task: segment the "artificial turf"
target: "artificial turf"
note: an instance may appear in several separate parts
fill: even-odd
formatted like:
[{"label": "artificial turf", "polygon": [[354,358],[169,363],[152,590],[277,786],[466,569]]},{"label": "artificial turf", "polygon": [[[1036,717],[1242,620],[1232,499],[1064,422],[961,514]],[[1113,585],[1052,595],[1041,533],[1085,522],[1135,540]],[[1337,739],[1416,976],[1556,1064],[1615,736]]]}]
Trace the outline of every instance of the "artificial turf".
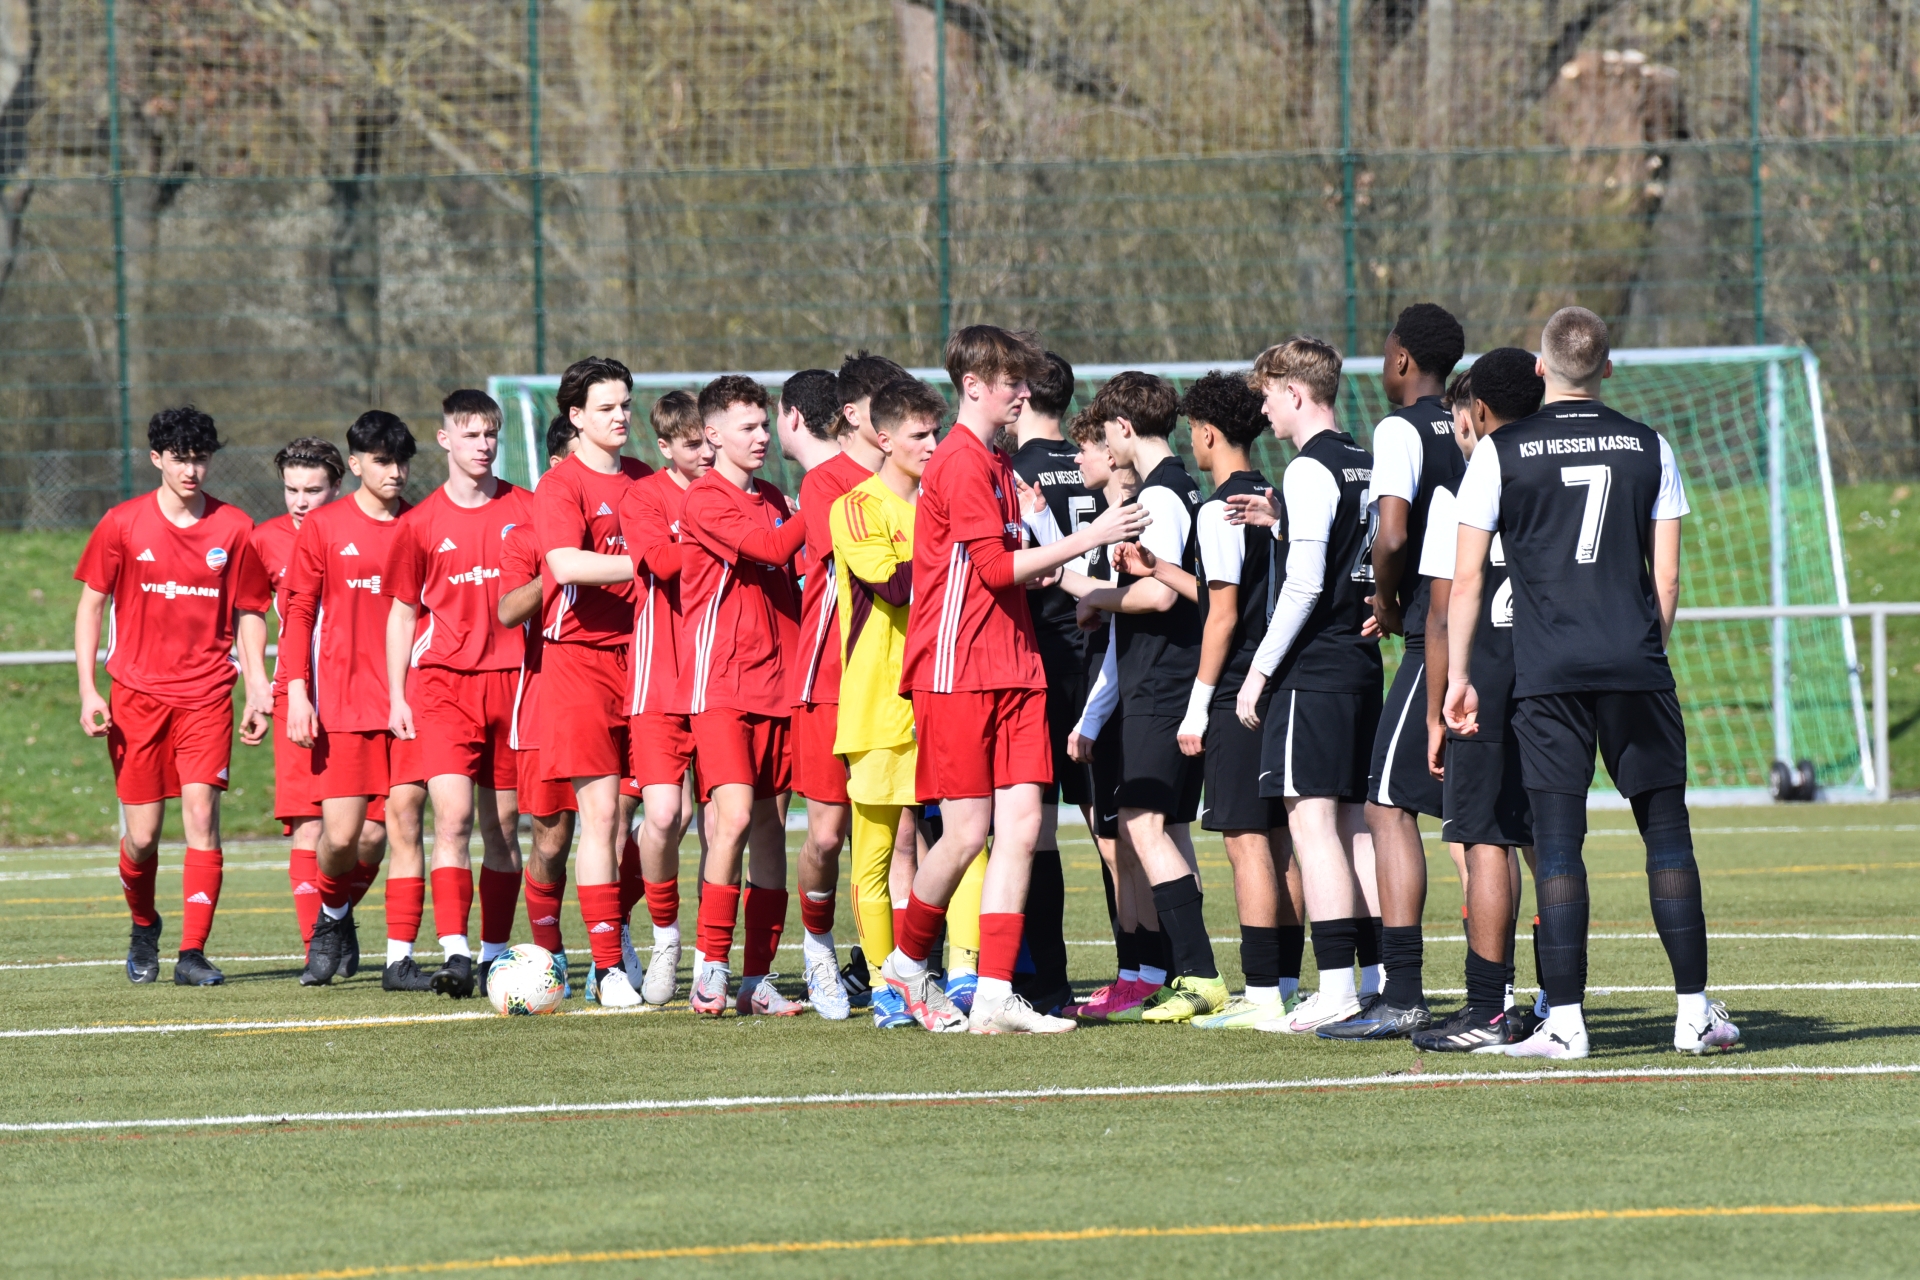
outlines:
[{"label": "artificial turf", "polygon": [[[24,1276],[497,1273],[534,1276],[745,1274],[1221,1274],[1436,1275],[1513,1267],[1562,1274],[1907,1274],[1920,1233],[1920,1129],[1911,1092],[1920,1073],[1920,805],[1696,811],[1717,988],[1747,1033],[1741,1052],[1702,1061],[1670,1053],[1672,1003],[1626,813],[1594,813],[1592,1059],[1576,1066],[1623,1076],[1451,1082],[1444,1075],[1514,1073],[1521,1064],[1277,1036],[1150,1027],[1091,1027],[1055,1038],[938,1037],[802,1018],[701,1020],[686,1012],[5,1038],[0,1124],[726,1098],[1326,1080],[1318,1087],[1161,1095],[782,1102],[615,1112],[403,1117],[0,1134],[0,1270]],[[481,1006],[379,992],[377,970],[327,989],[300,989],[284,956],[296,949],[280,845],[234,845],[211,952],[231,976],[224,989],[131,988],[114,964],[0,968],[6,1030],[445,1014]],[[109,850],[0,853],[0,965],[117,959],[126,933]],[[1067,828],[1068,937],[1083,991],[1112,970],[1098,870],[1082,832]],[[1457,884],[1432,844],[1427,986],[1461,987]],[[1201,844],[1214,934],[1232,935],[1231,893],[1218,843]],[[1568,1215],[1810,1206],[1876,1213],[1573,1217]],[[1740,1074],[1770,1066],[1839,1069],[1877,1063],[1914,1069],[1881,1076]],[[167,849],[160,905],[176,921],[178,848]],[[813,1245],[943,1237],[952,1242],[820,1250]],[[379,887],[362,907],[364,937],[380,933]],[[1735,1067],[1737,1074],[1656,1077],[1634,1071]],[[1915,985],[1841,990],[1735,988],[1854,983]],[[1237,947],[1219,942],[1222,970],[1237,983]],[[1392,1074],[1392,1081],[1354,1088],[1337,1080]],[[1521,981],[1532,971],[1522,926]]]}]

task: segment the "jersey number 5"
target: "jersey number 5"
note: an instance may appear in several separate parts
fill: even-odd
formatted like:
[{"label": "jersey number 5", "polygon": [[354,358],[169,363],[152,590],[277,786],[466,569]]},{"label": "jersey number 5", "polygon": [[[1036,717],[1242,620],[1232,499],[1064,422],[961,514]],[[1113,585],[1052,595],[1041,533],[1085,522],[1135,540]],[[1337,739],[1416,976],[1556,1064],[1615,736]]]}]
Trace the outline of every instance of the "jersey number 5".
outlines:
[{"label": "jersey number 5", "polygon": [[1606,465],[1563,466],[1560,473],[1565,487],[1585,487],[1587,491],[1575,554],[1576,563],[1591,564],[1597,561],[1611,479],[1611,468]]}]

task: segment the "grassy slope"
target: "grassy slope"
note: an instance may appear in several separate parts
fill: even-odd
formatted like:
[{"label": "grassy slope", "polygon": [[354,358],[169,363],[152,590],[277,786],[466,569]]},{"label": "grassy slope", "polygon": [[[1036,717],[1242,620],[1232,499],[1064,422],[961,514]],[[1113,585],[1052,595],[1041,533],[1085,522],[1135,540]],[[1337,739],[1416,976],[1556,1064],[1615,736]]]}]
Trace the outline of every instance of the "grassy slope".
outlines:
[{"label": "grassy slope", "polygon": [[[197,1276],[392,1265],[548,1252],[1112,1225],[1232,1223],[1639,1207],[1910,1201],[1920,1148],[1911,1077],[1500,1086],[858,1108],[765,1107],[718,1113],[404,1121],[0,1137],[0,1255],[22,1276]],[[802,1019],[706,1022],[681,1011],[626,1017],[8,1041],[0,1120],[18,1121],[856,1091],[1291,1079],[1407,1071],[1498,1071],[1501,1063],[1415,1055],[1405,1043],[1369,1046],[1175,1028],[1090,1028],[1057,1040],[945,1039]],[[1398,1233],[1014,1245],[648,1264],[547,1266],[510,1275],[746,1274],[886,1275],[914,1266],[947,1274],[1140,1275],[1269,1272],[1287,1263],[1332,1275],[1378,1275],[1383,1247],[1397,1275],[1458,1275],[1460,1256],[1521,1255],[1557,1274],[1897,1274],[1907,1269],[1920,1224],[1913,1215],[1425,1228]],[[1715,931],[1920,934],[1920,807],[1887,810],[1796,810],[1804,834],[1779,833],[1780,818],[1702,821],[1700,844]],[[6,972],[7,1027],[444,1012],[445,1000],[381,995],[372,975],[326,990],[300,990],[288,962],[233,962],[225,989],[130,988],[111,966]],[[1911,991],[1727,993],[1750,1042],[1736,1065],[1920,1063]],[[116,956],[125,934],[107,853],[44,851],[0,855],[0,964]],[[1715,984],[1912,980],[1920,940],[1848,944],[1746,938],[1715,943]],[[235,849],[213,953],[283,955],[293,928],[277,849]],[[1593,991],[1594,1067],[1690,1065],[1661,1050],[1671,1026],[1670,997]],[[1596,934],[1647,930],[1637,842],[1608,814],[1591,843]],[[1441,854],[1433,859],[1428,983],[1459,987],[1458,890]],[[1069,938],[1098,939],[1106,932],[1098,871],[1088,845],[1067,844]],[[1660,985],[1666,964],[1652,939],[1596,940],[1593,982]],[[1233,928],[1219,845],[1202,846],[1215,935]],[[1110,949],[1074,947],[1082,989],[1109,971]],[[1237,982],[1237,948],[1218,945],[1222,969]],[[168,872],[160,899],[171,917],[180,882]],[[370,936],[380,920],[378,888],[362,913]]]}]

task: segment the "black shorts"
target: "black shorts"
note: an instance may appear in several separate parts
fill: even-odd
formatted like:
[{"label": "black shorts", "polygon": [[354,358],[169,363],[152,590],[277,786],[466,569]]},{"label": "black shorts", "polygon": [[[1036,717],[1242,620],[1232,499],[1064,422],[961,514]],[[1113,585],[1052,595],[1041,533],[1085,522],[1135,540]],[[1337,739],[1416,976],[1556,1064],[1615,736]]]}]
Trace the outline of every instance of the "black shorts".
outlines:
[{"label": "black shorts", "polygon": [[1261,795],[1271,797],[1322,797],[1362,804],[1366,798],[1369,757],[1382,710],[1380,693],[1345,693],[1283,689],[1276,691],[1263,722],[1264,732],[1261,757]]},{"label": "black shorts", "polygon": [[1146,714],[1120,715],[1121,751],[1120,771],[1115,800],[1119,807],[1163,814],[1168,825],[1193,822],[1198,815],[1203,777],[1202,758],[1184,755],[1177,745],[1177,731],[1181,717]]},{"label": "black shorts", "polygon": [[1442,783],[1428,769],[1427,693],[1424,651],[1417,647],[1408,649],[1388,692],[1372,745],[1367,798],[1372,803],[1436,817],[1442,814]]},{"label": "black shorts", "polygon": [[1064,654],[1057,657],[1043,644],[1041,652],[1043,669],[1047,683],[1047,717],[1053,764],[1053,782],[1042,787],[1042,803],[1086,806],[1092,793],[1087,765],[1072,761],[1067,752],[1068,741],[1085,705],[1087,681],[1083,655]]},{"label": "black shorts", "polygon": [[1121,769],[1121,735],[1118,720],[1116,716],[1108,722],[1095,742],[1093,763],[1081,767],[1088,771],[1091,798],[1089,806],[1094,814],[1094,836],[1116,840],[1119,834],[1117,793]]},{"label": "black shorts", "polygon": [[1484,741],[1477,739],[1450,738],[1446,746],[1442,839],[1450,843],[1527,847],[1532,845],[1531,809],[1522,777],[1519,742],[1510,737],[1504,741]]},{"label": "black shorts", "polygon": [[1260,762],[1262,730],[1245,728],[1231,706],[1212,709],[1205,737],[1204,771],[1204,803],[1201,812],[1202,829],[1213,832],[1266,831],[1287,825],[1283,801],[1262,795],[1260,788]]},{"label": "black shorts", "polygon": [[1621,795],[1632,797],[1655,789],[1686,784],[1688,771],[1684,725],[1675,690],[1651,691],[1563,693],[1514,698],[1509,732],[1519,741],[1523,779],[1527,790],[1585,795],[1592,785],[1596,747]]}]

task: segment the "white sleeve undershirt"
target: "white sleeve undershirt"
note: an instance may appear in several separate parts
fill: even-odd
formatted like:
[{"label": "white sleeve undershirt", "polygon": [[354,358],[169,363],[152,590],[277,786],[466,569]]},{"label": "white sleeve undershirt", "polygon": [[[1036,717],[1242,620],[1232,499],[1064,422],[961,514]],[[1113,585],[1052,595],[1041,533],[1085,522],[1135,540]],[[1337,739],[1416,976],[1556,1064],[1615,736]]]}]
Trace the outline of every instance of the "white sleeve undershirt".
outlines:
[{"label": "white sleeve undershirt", "polygon": [[1451,581],[1455,574],[1458,523],[1455,512],[1456,500],[1452,492],[1444,487],[1436,487],[1432,492],[1418,568],[1419,573],[1427,578]]},{"label": "white sleeve undershirt", "polygon": [[1264,676],[1271,676],[1299,634],[1324,587],[1328,543],[1340,496],[1338,484],[1323,464],[1302,455],[1290,462],[1283,477],[1282,498],[1286,508],[1287,544],[1286,574],[1276,606],[1254,660],[1254,668]]},{"label": "white sleeve undershirt", "polygon": [[1089,739],[1097,739],[1117,706],[1119,698],[1117,671],[1117,636],[1114,621],[1109,619],[1108,642],[1101,666],[1093,686],[1089,692],[1086,705],[1074,731]]},{"label": "white sleeve undershirt", "polygon": [[1140,535],[1139,542],[1160,560],[1177,567],[1182,564],[1194,516],[1187,502],[1176,490],[1158,485],[1142,488],[1137,500],[1151,518],[1151,523]]},{"label": "white sleeve undershirt", "polygon": [[1226,518],[1227,507],[1224,501],[1204,503],[1199,510],[1196,522],[1202,577],[1206,583],[1241,584],[1245,556],[1246,532],[1245,527],[1228,524]]},{"label": "white sleeve undershirt", "polygon": [[1455,515],[1458,523],[1490,532],[1498,530],[1502,490],[1501,467],[1494,436],[1490,435],[1477,442],[1455,500]]},{"label": "white sleeve undershirt", "polygon": [[1380,421],[1371,440],[1374,459],[1371,482],[1371,492],[1374,502],[1385,496],[1397,497],[1411,504],[1419,493],[1423,470],[1424,452],[1420,435],[1413,423],[1398,415],[1392,415]]},{"label": "white sleeve undershirt", "polygon": [[1664,437],[1657,437],[1660,445],[1661,475],[1659,489],[1652,515],[1654,520],[1677,519],[1689,514],[1690,508],[1687,502],[1680,477],[1671,447]]}]

